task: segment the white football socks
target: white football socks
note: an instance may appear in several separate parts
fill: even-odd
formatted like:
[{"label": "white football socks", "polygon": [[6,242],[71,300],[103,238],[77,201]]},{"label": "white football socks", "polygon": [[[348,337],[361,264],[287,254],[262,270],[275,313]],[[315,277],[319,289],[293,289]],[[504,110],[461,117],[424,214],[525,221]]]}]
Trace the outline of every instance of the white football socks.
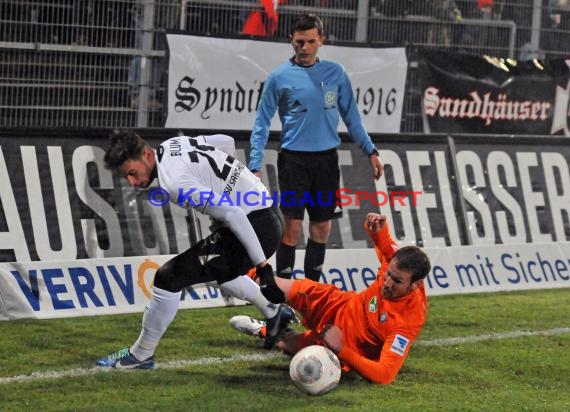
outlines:
[{"label": "white football socks", "polygon": [[[152,297],[145,309],[142,321],[142,330],[136,342],[131,346],[130,351],[139,361],[146,360],[153,355],[163,335],[174,318],[177,312],[182,292],[170,292],[159,288],[153,287]],[[269,302],[262,294],[257,284],[249,276],[238,276],[237,278],[219,285],[222,290],[235,297],[249,302],[255,306],[263,315],[267,319],[271,318],[277,314],[278,309],[278,305]]]},{"label": "white football socks", "polygon": [[152,297],[145,309],[142,321],[142,329],[138,339],[130,349],[131,353],[140,361],[145,360],[153,355],[161,338],[174,318],[177,312],[182,292],[171,292],[154,287],[152,293]]},{"label": "white football socks", "polygon": [[249,302],[257,308],[263,315],[267,319],[271,318],[277,314],[278,309],[278,305],[269,302],[262,294],[258,284],[253,281],[249,276],[242,275],[237,277],[234,279],[219,285],[220,288],[224,291],[238,299],[245,300]]}]

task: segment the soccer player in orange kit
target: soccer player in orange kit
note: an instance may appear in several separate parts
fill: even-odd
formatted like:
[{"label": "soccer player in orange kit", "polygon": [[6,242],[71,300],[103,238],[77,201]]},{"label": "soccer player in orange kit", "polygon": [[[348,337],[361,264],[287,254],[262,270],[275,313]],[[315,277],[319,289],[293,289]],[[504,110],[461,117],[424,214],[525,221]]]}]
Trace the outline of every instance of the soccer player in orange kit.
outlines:
[{"label": "soccer player in orange kit", "polygon": [[[274,277],[278,287],[284,292],[288,304],[301,313],[303,325],[309,330],[302,332],[289,332],[280,337],[277,346],[286,353],[293,354],[304,347],[315,344],[327,346],[337,354],[345,371],[352,369],[371,382],[382,384],[389,384],[395,379],[407,356],[412,343],[419,334],[426,318],[428,305],[423,280],[432,268],[429,259],[421,249],[415,246],[399,247],[391,237],[385,216],[374,213],[368,213],[364,226],[371,238],[381,264],[375,281],[362,292],[343,291],[332,285],[318,283],[308,279],[296,280]],[[246,316],[236,316],[229,321],[232,326],[242,332],[263,337],[265,331],[264,323]]]}]

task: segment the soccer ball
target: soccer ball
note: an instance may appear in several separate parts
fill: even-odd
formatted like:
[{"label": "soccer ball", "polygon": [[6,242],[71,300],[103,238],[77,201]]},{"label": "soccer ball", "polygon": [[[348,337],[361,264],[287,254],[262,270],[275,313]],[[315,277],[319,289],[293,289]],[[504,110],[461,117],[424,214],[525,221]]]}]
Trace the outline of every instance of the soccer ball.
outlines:
[{"label": "soccer ball", "polygon": [[290,363],[290,376],[294,384],[301,390],[312,395],[321,395],[331,391],[338,385],[341,375],[341,365],[336,355],[329,349],[323,346],[313,345],[304,348],[295,354]]}]

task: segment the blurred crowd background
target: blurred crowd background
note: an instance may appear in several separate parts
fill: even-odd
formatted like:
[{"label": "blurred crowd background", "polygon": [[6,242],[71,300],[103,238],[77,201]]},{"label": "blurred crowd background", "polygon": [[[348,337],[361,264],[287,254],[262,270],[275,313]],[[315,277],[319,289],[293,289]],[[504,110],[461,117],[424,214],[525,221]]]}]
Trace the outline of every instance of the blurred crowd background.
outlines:
[{"label": "blurred crowd background", "polygon": [[422,132],[414,57],[418,49],[445,50],[460,53],[522,60],[564,58],[570,49],[570,0],[197,0],[64,0],[54,1],[1,0],[0,7],[0,127],[161,127],[164,123],[164,103],[167,72],[163,32],[172,31],[219,35],[251,34],[276,39],[287,39],[291,20],[301,12],[316,12],[325,22],[327,39],[331,44],[361,43],[376,46],[406,46],[410,63],[401,132]]}]

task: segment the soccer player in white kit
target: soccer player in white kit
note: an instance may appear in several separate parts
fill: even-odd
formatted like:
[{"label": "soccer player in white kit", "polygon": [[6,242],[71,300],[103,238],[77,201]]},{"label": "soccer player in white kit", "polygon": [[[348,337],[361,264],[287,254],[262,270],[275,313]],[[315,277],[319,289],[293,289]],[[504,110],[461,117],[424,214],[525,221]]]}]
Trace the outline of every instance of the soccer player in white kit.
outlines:
[{"label": "soccer player in white kit", "polygon": [[[168,192],[170,201],[182,207],[190,207],[211,217],[217,224],[210,235],[164,264],[156,271],[151,299],[145,308],[140,335],[134,344],[97,361],[98,366],[127,369],[152,369],[154,365],[154,353],[161,338],[175,316],[183,289],[194,284],[216,281],[221,289],[234,297],[248,301],[258,308],[265,317],[271,334],[264,343],[265,349],[270,349],[278,336],[295,316],[291,308],[284,304],[273,304],[284,301],[284,296],[275,283],[272,268],[266,259],[273,255],[282,240],[283,222],[275,201],[260,180],[233,156],[235,149],[233,138],[223,135],[189,137],[185,136],[174,137],[163,142],[155,150],[133,131],[116,131],[112,134],[104,159],[106,167],[126,179],[131,186],[145,188],[157,177],[160,186]],[[255,265],[261,287],[245,274]]]}]

